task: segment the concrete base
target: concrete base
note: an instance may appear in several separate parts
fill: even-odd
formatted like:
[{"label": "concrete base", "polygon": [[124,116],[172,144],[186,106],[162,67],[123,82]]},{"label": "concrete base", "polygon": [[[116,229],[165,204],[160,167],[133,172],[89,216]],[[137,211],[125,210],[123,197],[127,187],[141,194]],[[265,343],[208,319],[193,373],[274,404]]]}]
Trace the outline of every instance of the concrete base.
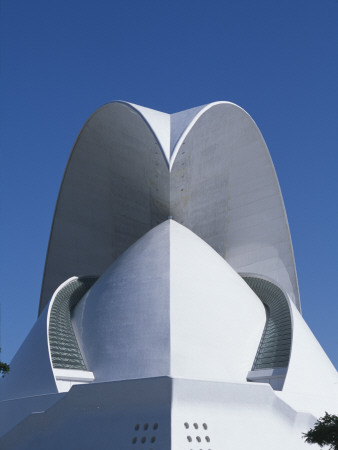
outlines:
[{"label": "concrete base", "polygon": [[[312,415],[295,411],[279,398],[268,384],[256,383],[235,384],[160,377],[140,380],[120,381],[73,386],[67,394],[61,395],[55,404],[43,411],[41,405],[36,409],[36,398],[17,400],[23,404],[31,402],[32,410],[30,414],[0,439],[0,447],[10,450],[69,449],[139,449],[180,450],[201,449],[206,450],[232,448],[237,450],[244,449],[270,450],[301,449],[309,448],[302,439],[302,433],[308,430],[316,420]],[[3,414],[5,404],[0,405]]]}]

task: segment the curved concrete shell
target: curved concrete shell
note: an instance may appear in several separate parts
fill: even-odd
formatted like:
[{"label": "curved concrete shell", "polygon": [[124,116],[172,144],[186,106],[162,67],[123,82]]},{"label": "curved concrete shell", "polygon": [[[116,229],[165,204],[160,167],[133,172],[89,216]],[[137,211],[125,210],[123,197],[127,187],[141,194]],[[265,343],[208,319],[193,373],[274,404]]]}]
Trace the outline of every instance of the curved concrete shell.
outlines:
[{"label": "curved concrete shell", "polygon": [[123,102],[113,102],[99,109],[87,122],[80,133],[69,160],[60,191],[53,222],[45,268],[40,304],[41,311],[59,284],[72,275],[102,274],[107,267],[134,242],[155,226],[171,217],[193,231],[215,249],[236,271],[255,273],[268,277],[283,287],[300,310],[297,280],[289,229],[277,179],[266,145],[255,123],[247,113],[233,103],[219,102],[170,115]]},{"label": "curved concrete shell", "polygon": [[112,264],[76,306],[73,313],[73,326],[88,369],[94,373],[96,382],[163,376],[182,378],[244,382],[253,363],[265,324],[265,311],[261,302],[237,273],[215,251],[192,232],[174,221],[168,220],[147,233]]}]

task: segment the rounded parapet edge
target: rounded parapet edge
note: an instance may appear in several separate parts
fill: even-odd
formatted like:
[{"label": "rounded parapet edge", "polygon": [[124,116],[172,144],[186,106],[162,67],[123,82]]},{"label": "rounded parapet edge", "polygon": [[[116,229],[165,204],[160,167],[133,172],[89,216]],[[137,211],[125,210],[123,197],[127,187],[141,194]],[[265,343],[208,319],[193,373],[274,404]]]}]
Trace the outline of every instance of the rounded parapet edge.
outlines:
[{"label": "rounded parapet edge", "polygon": [[217,105],[232,105],[238,108],[247,114],[245,110],[239,106],[231,102],[227,101],[216,101],[202,106],[196,113],[192,119],[186,125],[183,131],[181,132],[179,137],[173,148],[170,160],[170,164],[169,166],[171,170],[174,163],[177,155],[186,137],[190,131],[202,115],[206,112],[212,108]]}]

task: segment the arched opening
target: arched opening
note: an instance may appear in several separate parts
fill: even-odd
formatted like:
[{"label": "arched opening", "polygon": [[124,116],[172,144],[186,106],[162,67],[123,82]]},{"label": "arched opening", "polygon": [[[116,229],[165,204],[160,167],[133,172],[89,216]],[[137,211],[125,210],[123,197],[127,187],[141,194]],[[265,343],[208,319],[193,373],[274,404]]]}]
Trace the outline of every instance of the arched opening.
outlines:
[{"label": "arched opening", "polygon": [[86,383],[94,380],[93,373],[88,371],[76,338],[71,321],[71,311],[90,288],[94,284],[98,277],[92,276],[79,278],[73,277],[60,286],[52,298],[48,327],[48,336],[51,360],[54,374],[59,391],[69,390],[73,384]]},{"label": "arched opening", "polygon": [[291,350],[292,336],[292,324],[290,310],[287,298],[281,289],[273,283],[267,280],[254,276],[242,276],[242,277],[263,303],[266,309],[267,319],[260,343],[252,368],[247,377],[247,381],[268,383],[276,390],[282,390],[288,368]]}]

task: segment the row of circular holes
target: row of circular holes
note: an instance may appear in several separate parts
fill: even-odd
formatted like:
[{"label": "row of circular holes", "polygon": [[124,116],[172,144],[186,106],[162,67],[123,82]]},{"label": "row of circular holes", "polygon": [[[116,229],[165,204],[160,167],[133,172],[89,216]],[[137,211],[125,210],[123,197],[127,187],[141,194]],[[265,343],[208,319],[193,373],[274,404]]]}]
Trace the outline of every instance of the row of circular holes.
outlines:
[{"label": "row of circular holes", "polygon": [[[202,425],[205,430],[209,429],[208,428],[207,424],[205,423],[202,424]],[[185,422],[184,425],[186,429],[189,429],[189,423]],[[195,423],[193,425],[195,429],[198,429],[198,425],[199,424]]]},{"label": "row of circular holes", "polygon": [[[149,424],[147,423],[146,422],[143,426],[143,430],[147,431],[149,428]],[[141,427],[140,424],[136,424],[134,428],[136,430],[134,431],[139,431]],[[144,436],[141,438],[141,442],[142,444],[146,443],[147,438]],[[157,430],[158,426],[158,423],[154,423],[152,428],[153,430]],[[153,435],[150,440],[151,443],[154,443],[156,439],[155,435],[154,437]],[[137,443],[137,437],[135,437],[132,439],[132,443],[135,444]]]},{"label": "row of circular holes", "polygon": [[[135,430],[136,431],[140,430],[141,427],[140,424],[136,424],[134,428]],[[146,422],[143,426],[144,431],[145,430],[148,430],[149,426],[148,422],[147,424]],[[154,423],[152,428],[153,430],[157,430],[158,426],[158,423]]]},{"label": "row of circular holes", "polygon": [[[143,429],[146,430],[148,430],[149,426],[148,422],[143,425]],[[136,430],[134,431],[138,431],[141,427],[140,426],[140,424],[136,424],[134,428]],[[158,423],[154,423],[153,428],[153,430],[157,430],[158,426]],[[203,423],[202,426],[206,431],[208,428],[207,424],[205,423]],[[184,425],[186,429],[189,429],[189,425],[190,426],[188,422],[185,422]],[[193,425],[195,429],[197,429],[199,428],[197,423],[194,423]]]},{"label": "row of circular holes", "polygon": [[[143,444],[146,443],[146,438],[144,435],[141,439],[141,443]],[[151,443],[154,443],[156,439],[155,435],[154,437],[153,435],[150,440]],[[132,443],[135,444],[137,443],[137,437],[135,437],[132,439]]]},{"label": "row of circular holes", "polygon": [[[147,422],[143,427],[144,430],[148,430],[149,426]],[[140,425],[136,423],[135,428],[136,432],[140,429]],[[155,443],[156,438],[157,437],[153,436],[150,441],[151,443]],[[141,444],[146,442],[146,438],[144,435],[141,440]],[[158,424],[156,422],[153,426],[154,431],[158,428]],[[204,424],[202,425],[205,430],[209,429],[208,428],[206,423],[202,423]],[[189,423],[185,422],[184,425],[187,430],[189,427]],[[134,437],[132,441],[134,445],[137,441],[137,437]],[[192,439],[191,436],[187,436],[188,441],[192,443]],[[201,443],[201,438],[197,435],[196,440]],[[198,425],[199,424],[195,423],[193,425],[195,429],[198,429]],[[208,443],[210,440],[209,436],[206,436],[205,439]]]},{"label": "row of circular holes", "polygon": [[[187,436],[187,440],[190,442],[192,442],[192,438],[191,436]],[[205,437],[206,442],[210,442],[210,437],[208,436]],[[201,437],[199,436],[197,436],[196,439],[199,442],[201,442]]]}]

